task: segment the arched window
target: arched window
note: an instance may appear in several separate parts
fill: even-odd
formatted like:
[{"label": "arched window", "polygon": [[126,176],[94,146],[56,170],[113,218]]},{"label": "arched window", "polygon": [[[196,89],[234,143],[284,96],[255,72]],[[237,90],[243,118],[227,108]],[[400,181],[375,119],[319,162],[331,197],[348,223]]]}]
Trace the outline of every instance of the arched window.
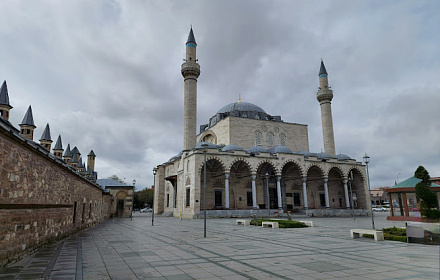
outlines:
[{"label": "arched window", "polygon": [[268,132],[267,135],[267,141],[269,146],[274,146],[274,134],[272,132]]},{"label": "arched window", "polygon": [[285,146],[286,145],[285,141],[286,135],[283,133],[281,133],[279,137],[280,137],[280,145]]},{"label": "arched window", "polygon": [[261,145],[261,143],[262,133],[258,130],[256,130],[255,133],[255,144],[257,145]]}]

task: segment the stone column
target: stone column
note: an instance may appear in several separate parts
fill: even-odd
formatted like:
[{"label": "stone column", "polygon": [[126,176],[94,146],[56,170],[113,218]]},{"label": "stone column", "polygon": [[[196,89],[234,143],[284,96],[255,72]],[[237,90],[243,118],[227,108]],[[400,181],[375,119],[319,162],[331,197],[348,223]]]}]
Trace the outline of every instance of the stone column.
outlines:
[{"label": "stone column", "polygon": [[256,198],[257,198],[256,193],[256,185],[255,181],[256,177],[256,174],[252,174],[251,176],[252,182],[252,193],[253,207],[254,209],[258,209]]},{"label": "stone column", "polygon": [[348,192],[348,188],[347,184],[348,180],[347,179],[343,179],[344,191],[345,195],[346,207],[348,209],[350,209],[350,201]]},{"label": "stone column", "polygon": [[307,177],[303,177],[302,179],[303,189],[303,195],[304,205],[304,209],[307,210],[308,208],[307,190],[306,185]]},{"label": "stone column", "polygon": [[280,183],[281,179],[281,176],[276,176],[277,186],[277,191],[278,205],[278,209],[281,210],[282,210],[282,204],[281,187]]},{"label": "stone column", "polygon": [[225,173],[225,208],[228,209],[229,209],[229,178],[230,174],[229,173]]},{"label": "stone column", "polygon": [[177,208],[177,178],[173,183],[174,194],[173,197],[173,208]]},{"label": "stone column", "polygon": [[324,178],[323,180],[324,184],[325,198],[325,202],[327,210],[328,209],[330,208],[329,205],[329,197],[328,188],[327,181],[328,183],[328,178]]}]

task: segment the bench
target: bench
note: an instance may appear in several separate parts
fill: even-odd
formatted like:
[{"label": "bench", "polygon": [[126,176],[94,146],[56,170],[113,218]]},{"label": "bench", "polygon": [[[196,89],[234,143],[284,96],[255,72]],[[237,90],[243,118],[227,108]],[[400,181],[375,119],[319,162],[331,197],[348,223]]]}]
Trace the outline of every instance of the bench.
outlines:
[{"label": "bench", "polygon": [[236,225],[243,225],[245,226],[250,225],[250,221],[248,220],[236,220]]},{"label": "bench", "polygon": [[374,230],[358,229],[350,229],[351,238],[357,238],[361,237],[362,234],[370,234],[374,235],[374,237],[375,241],[382,241],[384,240],[384,236],[383,231]]},{"label": "bench", "polygon": [[278,222],[262,222],[262,227],[265,228],[279,228],[279,226]]},{"label": "bench", "polygon": [[311,227],[315,227],[315,225],[314,221],[298,221],[302,223],[303,223],[308,226]]}]

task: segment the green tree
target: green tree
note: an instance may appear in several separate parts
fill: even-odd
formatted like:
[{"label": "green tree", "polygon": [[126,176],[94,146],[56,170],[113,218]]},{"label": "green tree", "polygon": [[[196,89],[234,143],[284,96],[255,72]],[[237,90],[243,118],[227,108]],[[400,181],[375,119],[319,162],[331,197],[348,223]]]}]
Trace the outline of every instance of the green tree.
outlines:
[{"label": "green tree", "polygon": [[431,185],[430,177],[428,172],[423,166],[419,166],[415,172],[414,177],[422,180],[415,186],[415,190],[417,197],[421,198],[420,205],[420,210],[422,215],[428,217],[428,218],[433,217],[434,213],[433,209],[438,207],[438,202],[437,195],[432,191],[429,188]]},{"label": "green tree", "polygon": [[134,207],[137,208],[143,208],[146,206],[150,206],[151,208],[153,201],[153,190],[151,189],[145,188],[142,190],[134,193]]}]

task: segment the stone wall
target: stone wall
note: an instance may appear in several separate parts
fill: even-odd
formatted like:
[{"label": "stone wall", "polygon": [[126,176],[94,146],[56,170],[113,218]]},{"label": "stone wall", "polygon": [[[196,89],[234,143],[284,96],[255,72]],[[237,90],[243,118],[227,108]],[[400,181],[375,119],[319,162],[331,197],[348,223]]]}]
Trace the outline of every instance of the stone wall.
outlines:
[{"label": "stone wall", "polygon": [[0,266],[4,265],[34,251],[43,246],[63,237],[91,226],[109,217],[111,196],[107,194],[96,184],[80,175],[35,143],[21,137],[13,127],[5,127],[5,121],[0,128]]},{"label": "stone wall", "polygon": [[283,122],[278,122],[234,117],[230,116],[222,120],[205,132],[197,136],[197,141],[201,141],[206,134],[211,132],[216,135],[216,144],[221,145],[227,145],[232,144],[237,145],[245,149],[248,149],[256,144],[256,131],[261,132],[260,144],[263,148],[269,148],[280,145],[280,144],[288,147],[293,151],[309,151],[308,138],[308,130],[307,125]]}]

